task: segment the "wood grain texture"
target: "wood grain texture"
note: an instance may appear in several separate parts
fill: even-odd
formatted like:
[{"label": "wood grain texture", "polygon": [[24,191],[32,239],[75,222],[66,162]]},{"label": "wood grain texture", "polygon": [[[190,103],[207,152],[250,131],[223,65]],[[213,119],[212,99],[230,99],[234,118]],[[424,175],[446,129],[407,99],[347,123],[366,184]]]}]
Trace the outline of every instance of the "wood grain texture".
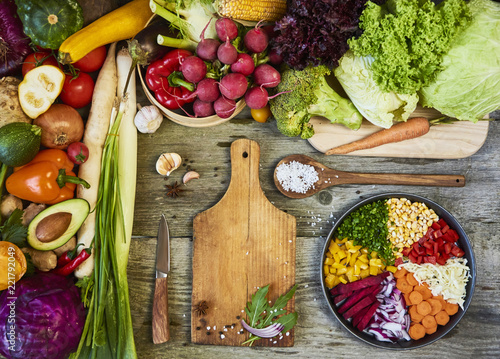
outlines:
[{"label": "wood grain texture", "polygon": [[[285,294],[295,283],[295,260],[296,222],[294,217],[279,210],[270,203],[261,190],[259,176],[260,146],[254,141],[239,139],[231,144],[231,180],[227,192],[216,205],[196,216],[193,225],[193,274],[191,339],[193,343],[225,345],[239,345],[248,338],[248,333],[241,328],[240,319],[247,319],[243,311],[247,302],[258,289],[270,284],[268,298],[272,303],[281,295]],[[278,340],[259,340],[253,345],[260,346],[292,346],[294,337],[292,332]],[[207,302],[208,308],[205,314],[196,313],[196,306],[203,301]],[[294,298],[285,307],[290,313],[294,308]]]},{"label": "wood grain texture", "polygon": [[168,277],[156,278],[153,302],[152,329],[153,343],[158,344],[164,343],[170,339],[170,328],[168,310]]},{"label": "wood grain texture", "polygon": [[[461,175],[411,174],[383,173],[364,173],[339,171],[328,167],[308,156],[297,154],[285,157],[278,163],[274,172],[274,182],[278,190],[287,197],[294,198],[305,198],[313,195],[329,187],[337,185],[354,184],[402,185],[425,186],[460,187],[465,186],[465,177]],[[279,167],[283,164],[287,164],[293,162],[295,162],[314,167],[319,179],[304,193],[285,190],[278,178],[277,173]]]}]

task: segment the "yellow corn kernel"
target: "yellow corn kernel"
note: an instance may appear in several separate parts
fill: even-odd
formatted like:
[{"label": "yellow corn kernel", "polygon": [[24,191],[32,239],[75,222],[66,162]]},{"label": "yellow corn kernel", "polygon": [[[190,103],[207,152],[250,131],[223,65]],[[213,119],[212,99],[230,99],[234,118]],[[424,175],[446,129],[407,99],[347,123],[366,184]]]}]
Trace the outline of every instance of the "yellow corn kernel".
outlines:
[{"label": "yellow corn kernel", "polygon": [[280,19],[285,15],[287,7],[286,6],[286,0],[256,0],[252,1],[248,0],[218,0],[218,11],[219,15],[239,20],[258,21],[262,20],[267,21],[276,21]]}]

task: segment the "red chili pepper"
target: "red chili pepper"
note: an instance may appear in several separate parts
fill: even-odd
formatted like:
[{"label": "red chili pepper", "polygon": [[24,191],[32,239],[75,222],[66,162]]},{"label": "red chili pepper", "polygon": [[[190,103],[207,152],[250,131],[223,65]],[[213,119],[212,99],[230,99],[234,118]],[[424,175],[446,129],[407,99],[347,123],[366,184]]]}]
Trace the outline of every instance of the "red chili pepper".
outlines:
[{"label": "red chili pepper", "polygon": [[88,258],[90,257],[91,252],[91,248],[85,248],[85,249],[81,251],[78,255],[78,256],[73,259],[68,263],[67,263],[63,266],[55,269],[50,272],[64,276],[67,276],[74,272],[76,268]]},{"label": "red chili pepper", "polygon": [[146,74],[146,83],[149,89],[154,92],[156,98],[160,104],[168,109],[173,110],[177,109],[187,103],[193,102],[197,96],[193,96],[194,84],[185,81],[180,71],[181,64],[185,59],[193,54],[185,49],[176,49],[169,52],[162,58],[151,63],[148,67]]},{"label": "red chili pepper", "polygon": [[57,264],[57,268],[58,268],[62,267],[72,261],[74,258],[77,250],[80,245],[83,245],[83,243],[79,243],[73,250],[69,250],[62,254],[58,259]]}]

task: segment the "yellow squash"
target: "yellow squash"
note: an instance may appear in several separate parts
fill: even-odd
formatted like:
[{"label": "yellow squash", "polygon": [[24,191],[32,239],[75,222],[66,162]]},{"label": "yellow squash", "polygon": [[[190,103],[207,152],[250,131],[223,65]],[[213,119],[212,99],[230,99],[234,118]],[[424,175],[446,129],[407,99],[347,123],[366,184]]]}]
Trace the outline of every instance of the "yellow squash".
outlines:
[{"label": "yellow squash", "polygon": [[64,64],[72,63],[81,59],[91,51],[101,46],[109,44],[113,42],[131,38],[143,29],[152,15],[149,5],[149,0],[134,0],[121,7],[99,18],[92,23],[78,31],[66,39],[61,45],[59,49],[59,61]]}]

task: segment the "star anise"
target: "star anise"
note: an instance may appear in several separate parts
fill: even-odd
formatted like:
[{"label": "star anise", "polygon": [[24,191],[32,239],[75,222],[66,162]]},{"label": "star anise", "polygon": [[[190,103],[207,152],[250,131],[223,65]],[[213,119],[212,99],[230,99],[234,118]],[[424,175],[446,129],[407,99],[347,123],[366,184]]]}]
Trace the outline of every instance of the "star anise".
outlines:
[{"label": "star anise", "polygon": [[199,305],[196,305],[194,311],[198,316],[205,315],[207,310],[209,309],[208,305],[207,305],[206,301],[202,301],[197,304]]},{"label": "star anise", "polygon": [[180,193],[184,190],[179,186],[181,186],[176,180],[175,183],[172,185],[165,185],[166,189],[167,187],[167,191],[166,195],[171,197],[174,198],[179,197]]}]

